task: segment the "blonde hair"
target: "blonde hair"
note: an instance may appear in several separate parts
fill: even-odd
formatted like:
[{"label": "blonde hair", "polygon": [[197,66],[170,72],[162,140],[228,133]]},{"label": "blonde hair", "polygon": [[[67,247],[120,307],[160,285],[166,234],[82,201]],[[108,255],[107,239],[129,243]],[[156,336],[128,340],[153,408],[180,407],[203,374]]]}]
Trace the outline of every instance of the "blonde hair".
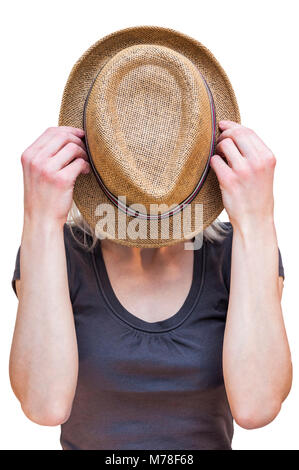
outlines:
[{"label": "blonde hair", "polygon": [[[88,250],[92,250],[96,244],[98,239],[94,231],[85,220],[82,216],[74,201],[68,215],[68,219],[67,223],[69,226],[72,234],[75,239],[79,245]],[[203,233],[204,238],[210,242],[219,241],[227,234],[228,230],[227,225],[226,225],[218,219],[217,219],[205,229]],[[76,235],[74,229],[76,228],[80,229],[80,240]],[[92,242],[89,241],[91,238]]]}]

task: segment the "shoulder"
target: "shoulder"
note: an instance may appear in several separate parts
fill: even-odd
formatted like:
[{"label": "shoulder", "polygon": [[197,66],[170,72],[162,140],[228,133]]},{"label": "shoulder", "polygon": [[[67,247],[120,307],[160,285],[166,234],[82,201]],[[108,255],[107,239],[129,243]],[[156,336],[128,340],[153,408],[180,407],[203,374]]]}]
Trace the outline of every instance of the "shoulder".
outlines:
[{"label": "shoulder", "polygon": [[68,266],[69,271],[77,270],[78,266],[83,264],[88,261],[89,262],[91,254],[92,248],[92,237],[82,230],[80,227],[66,223],[64,226],[64,239],[66,255]]},{"label": "shoulder", "polygon": [[88,251],[92,245],[92,237],[85,232],[79,227],[73,224],[65,223],[64,226],[64,240],[66,248],[70,250],[74,250],[81,251],[83,253]]},{"label": "shoulder", "polygon": [[231,250],[232,244],[233,232],[233,228],[230,222],[221,222],[218,228],[216,235],[211,239],[206,237],[205,243],[207,247],[208,251],[210,251],[218,254],[218,255],[222,252],[224,253]]},{"label": "shoulder", "polygon": [[231,258],[232,248],[233,228],[230,222],[223,222],[220,226],[216,239],[210,240],[205,238],[206,260],[206,274],[215,282],[217,278],[222,283],[226,285],[229,290],[230,282]]}]

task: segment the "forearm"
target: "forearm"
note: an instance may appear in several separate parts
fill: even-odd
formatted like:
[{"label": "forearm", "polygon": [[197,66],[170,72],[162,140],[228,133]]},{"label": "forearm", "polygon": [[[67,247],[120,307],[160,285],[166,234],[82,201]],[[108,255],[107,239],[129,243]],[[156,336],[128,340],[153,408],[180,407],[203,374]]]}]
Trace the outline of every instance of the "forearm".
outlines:
[{"label": "forearm", "polygon": [[256,224],[249,224],[245,227],[234,227],[232,251],[231,280],[229,303],[224,341],[223,358],[224,378],[229,401],[233,414],[238,422],[246,427],[258,427],[266,424],[272,420],[278,412],[282,402],[287,395],[291,385],[291,367],[290,354],[282,314],[278,281],[278,250],[274,222],[270,219]]},{"label": "forearm", "polygon": [[20,401],[25,414],[31,419],[42,424],[55,424],[66,419],[71,407],[77,382],[78,359],[76,338],[72,308],[69,295],[66,261],[63,232],[63,227],[53,223],[44,223],[25,220],[22,239],[20,264],[21,276],[21,286],[19,296],[19,304],[10,360],[10,373],[13,390]]}]

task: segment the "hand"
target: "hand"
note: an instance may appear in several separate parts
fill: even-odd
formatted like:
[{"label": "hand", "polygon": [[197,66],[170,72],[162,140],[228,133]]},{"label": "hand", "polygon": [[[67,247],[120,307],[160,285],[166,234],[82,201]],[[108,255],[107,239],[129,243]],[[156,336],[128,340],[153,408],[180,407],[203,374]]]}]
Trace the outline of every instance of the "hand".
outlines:
[{"label": "hand", "polygon": [[84,144],[82,140],[84,133],[81,129],[69,127],[53,127],[48,129],[29,147],[23,153],[21,159],[24,177],[24,212],[25,218],[37,220],[39,222],[57,222],[62,225],[65,223],[70,208],[72,203],[74,182],[80,173],[88,173],[90,169]]},{"label": "hand", "polygon": [[273,208],[274,204],[273,195],[273,178],[276,161],[272,152],[252,130],[230,121],[220,121],[219,127],[222,132],[218,138],[215,155],[211,158],[211,165],[217,176],[221,189],[224,207],[228,213],[231,222],[234,227],[242,227],[251,224],[253,227],[265,220],[273,217]]}]

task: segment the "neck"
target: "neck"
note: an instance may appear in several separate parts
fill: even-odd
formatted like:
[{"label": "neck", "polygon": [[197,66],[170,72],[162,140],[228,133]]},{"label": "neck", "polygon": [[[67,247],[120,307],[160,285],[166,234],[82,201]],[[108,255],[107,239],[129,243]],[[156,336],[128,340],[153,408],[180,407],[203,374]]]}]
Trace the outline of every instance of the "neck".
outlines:
[{"label": "neck", "polygon": [[166,263],[170,260],[174,260],[177,256],[181,255],[184,250],[184,243],[180,242],[174,245],[166,247],[144,248],[130,247],[119,244],[107,239],[101,241],[102,249],[106,253],[112,255],[117,260],[121,261],[126,260],[136,265],[139,265],[145,268],[150,266],[155,263]]}]

